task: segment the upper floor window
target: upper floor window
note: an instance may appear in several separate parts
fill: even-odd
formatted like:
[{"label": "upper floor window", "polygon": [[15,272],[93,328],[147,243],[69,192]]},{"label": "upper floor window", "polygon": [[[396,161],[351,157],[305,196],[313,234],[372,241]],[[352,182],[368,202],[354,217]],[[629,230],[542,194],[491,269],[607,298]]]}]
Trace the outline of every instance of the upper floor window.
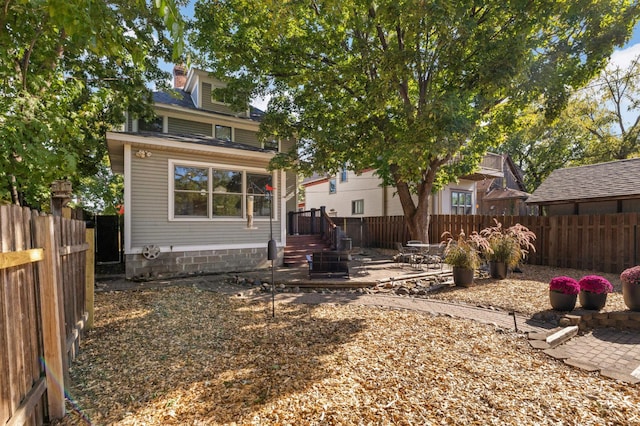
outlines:
[{"label": "upper floor window", "polygon": [[329,193],[331,194],[335,194],[337,191],[336,180],[335,178],[331,178],[329,181]]},{"label": "upper floor window", "polygon": [[138,119],[138,131],[161,132],[163,132],[163,117],[161,116],[151,120]]},{"label": "upper floor window", "polygon": [[233,140],[232,139],[232,132],[231,127],[226,126],[216,125],[215,128],[215,138],[222,140],[229,141]]},{"label": "upper floor window", "polygon": [[344,167],[341,172],[340,177],[340,181],[342,182],[346,182],[347,180],[348,175],[348,171],[346,167]]},{"label": "upper floor window", "polygon": [[465,191],[451,191],[451,214],[472,214],[472,196],[471,192]]},{"label": "upper floor window", "polygon": [[277,152],[279,149],[279,144],[277,140],[269,140],[263,142],[263,149]]}]

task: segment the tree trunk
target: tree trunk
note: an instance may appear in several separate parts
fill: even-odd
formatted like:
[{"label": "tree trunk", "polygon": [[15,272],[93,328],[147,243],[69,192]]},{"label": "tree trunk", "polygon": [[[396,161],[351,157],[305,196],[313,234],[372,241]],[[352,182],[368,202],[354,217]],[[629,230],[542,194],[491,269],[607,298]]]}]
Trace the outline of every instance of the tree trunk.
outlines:
[{"label": "tree trunk", "polygon": [[14,174],[10,175],[10,189],[12,201],[12,204],[19,205],[21,205],[19,193],[17,187],[17,182],[15,176]]},{"label": "tree trunk", "polygon": [[396,188],[404,214],[405,220],[411,239],[419,240],[430,244],[429,237],[430,215],[429,211],[430,205],[430,196],[433,184],[435,173],[426,173],[425,178],[418,186],[418,200],[416,205],[413,199],[407,183],[396,179]]}]

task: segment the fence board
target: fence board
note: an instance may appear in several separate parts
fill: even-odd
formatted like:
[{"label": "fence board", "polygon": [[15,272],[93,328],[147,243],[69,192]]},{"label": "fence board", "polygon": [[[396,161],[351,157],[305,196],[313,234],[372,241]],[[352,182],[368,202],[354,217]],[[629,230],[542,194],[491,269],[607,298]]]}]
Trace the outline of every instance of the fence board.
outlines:
[{"label": "fence board", "polygon": [[[640,213],[621,213],[602,215],[578,215],[543,217],[539,216],[506,216],[458,215],[433,215],[430,222],[429,241],[439,243],[443,232],[450,231],[455,238],[461,230],[468,234],[494,224],[493,219],[497,218],[506,227],[519,223],[536,233],[535,252],[530,252],[526,259],[529,263],[549,266],[577,268],[596,271],[619,273],[624,269],[639,264],[640,237],[638,230],[640,223]],[[371,217],[363,218],[367,239],[362,243],[372,247],[394,249],[394,242],[405,242],[410,239],[403,215],[390,217]]]},{"label": "fence board", "polygon": [[[43,425],[45,421],[60,418],[64,415],[64,383],[59,379],[68,375],[68,364],[65,350],[67,341],[71,341],[72,353],[76,353],[80,335],[87,317],[84,310],[86,251],[89,246],[86,239],[84,222],[43,216],[26,208],[11,205],[0,207],[0,425]],[[68,243],[61,251],[60,242],[62,238]],[[66,269],[63,273],[60,269],[64,263]]]}]

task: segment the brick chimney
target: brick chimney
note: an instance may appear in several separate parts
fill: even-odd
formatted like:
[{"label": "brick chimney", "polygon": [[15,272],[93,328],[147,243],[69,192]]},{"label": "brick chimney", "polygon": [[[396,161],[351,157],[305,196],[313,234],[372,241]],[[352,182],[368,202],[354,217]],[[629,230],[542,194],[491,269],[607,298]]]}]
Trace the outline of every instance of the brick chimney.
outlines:
[{"label": "brick chimney", "polygon": [[174,83],[173,85],[175,89],[183,89],[186,83],[186,69],[184,65],[174,65],[173,72],[174,79]]}]

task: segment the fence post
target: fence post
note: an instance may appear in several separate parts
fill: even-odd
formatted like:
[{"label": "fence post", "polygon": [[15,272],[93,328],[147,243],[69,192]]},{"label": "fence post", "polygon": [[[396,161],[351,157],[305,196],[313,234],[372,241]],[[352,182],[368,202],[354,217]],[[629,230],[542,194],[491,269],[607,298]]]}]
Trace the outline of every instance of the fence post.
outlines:
[{"label": "fence post", "polygon": [[60,305],[61,291],[59,279],[59,248],[55,238],[53,216],[40,216],[35,218],[35,229],[36,245],[43,248],[44,259],[38,263],[37,272],[38,270],[39,291],[42,314],[42,333],[44,354],[42,361],[46,370],[47,400],[50,419],[61,419],[65,414],[64,385],[64,356],[63,337],[61,319],[61,312],[64,307]]},{"label": "fence post", "polygon": [[94,237],[95,233],[95,228],[87,228],[85,241],[87,242],[89,246],[86,252],[85,283],[85,309],[88,314],[86,326],[87,330],[93,328],[94,318],[94,310],[95,260],[95,241]]}]

